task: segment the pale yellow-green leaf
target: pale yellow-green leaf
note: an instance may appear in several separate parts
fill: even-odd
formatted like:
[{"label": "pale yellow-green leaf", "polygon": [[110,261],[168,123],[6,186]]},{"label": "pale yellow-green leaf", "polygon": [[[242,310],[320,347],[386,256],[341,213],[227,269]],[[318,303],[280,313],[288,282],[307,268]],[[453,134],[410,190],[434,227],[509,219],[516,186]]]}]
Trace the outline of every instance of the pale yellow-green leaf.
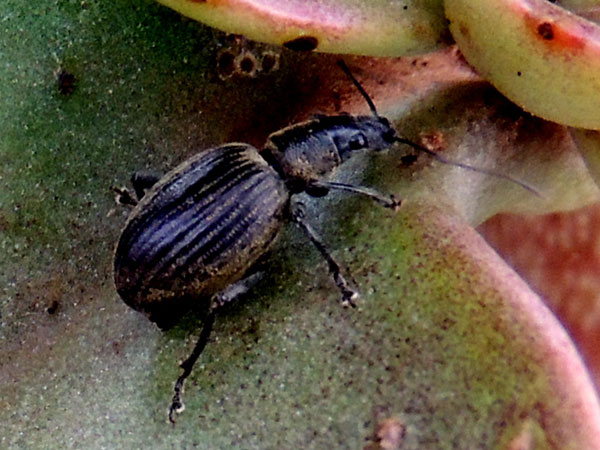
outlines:
[{"label": "pale yellow-green leaf", "polygon": [[468,61],[488,80],[505,95],[525,110],[543,118],[563,124],[586,129],[600,129],[600,30],[599,26],[545,0],[481,0],[476,2],[465,0],[446,0],[445,6],[451,32]]},{"label": "pale yellow-green leaf", "polygon": [[380,56],[394,56],[429,51],[442,46],[447,42],[447,29],[441,0],[391,0],[232,0],[210,1],[184,0],[158,0],[164,4],[187,16],[230,33],[237,33],[258,41],[288,46],[295,49],[303,49],[334,53]]}]

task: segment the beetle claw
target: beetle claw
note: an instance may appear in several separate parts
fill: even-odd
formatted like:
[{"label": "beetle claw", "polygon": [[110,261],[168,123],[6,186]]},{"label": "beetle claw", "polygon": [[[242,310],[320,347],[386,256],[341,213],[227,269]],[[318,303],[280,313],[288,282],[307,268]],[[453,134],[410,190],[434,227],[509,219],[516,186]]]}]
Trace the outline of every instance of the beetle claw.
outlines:
[{"label": "beetle claw", "polygon": [[402,203],[402,200],[398,199],[392,194],[390,197],[389,202],[385,205],[384,206],[394,211],[394,212],[398,211],[398,210]]},{"label": "beetle claw", "polygon": [[114,186],[111,189],[115,196],[115,202],[119,205],[136,206],[138,202],[132,195],[129,190],[124,187],[121,188]]},{"label": "beetle claw", "polygon": [[172,403],[169,409],[169,413],[168,416],[169,420],[172,424],[176,424],[175,417],[175,413],[179,414],[180,413],[184,411],[185,407],[181,400],[174,397],[172,401]]},{"label": "beetle claw", "polygon": [[356,308],[357,304],[356,306],[355,300],[357,300],[360,296],[357,292],[350,289],[346,289],[343,293],[343,297],[341,303],[343,307],[349,307]]}]

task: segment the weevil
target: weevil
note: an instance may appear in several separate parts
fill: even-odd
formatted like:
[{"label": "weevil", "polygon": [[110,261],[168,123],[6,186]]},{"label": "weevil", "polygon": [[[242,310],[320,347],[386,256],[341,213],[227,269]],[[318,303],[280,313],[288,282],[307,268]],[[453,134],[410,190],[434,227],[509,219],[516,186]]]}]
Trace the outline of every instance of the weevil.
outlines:
[{"label": "weevil", "polygon": [[314,197],[322,197],[332,190],[341,190],[363,195],[395,211],[401,202],[391,195],[384,195],[370,188],[328,181],[326,177],[358,150],[385,150],[397,142],[409,144],[443,162],[509,179],[531,190],[528,186],[505,175],[446,160],[434,152],[397,135],[389,120],[379,115],[372,100],[344,63],[339,64],[369,105],[372,115],[320,115],[270,134],[261,152],[250,144],[232,143],[206,150],[191,157],[162,177],[144,176],[132,179],[139,201],[120,190],[124,202],[134,205],[116,247],[114,262],[114,280],[118,293],[129,306],[144,313],[161,328],[169,328],[192,307],[208,308],[200,337],[192,353],[181,365],[183,372],[176,381],[168,419],[174,423],[174,413],[183,411],[182,394],[184,382],[207,344],[218,310],[250,289],[259,276],[252,269],[274,243],[283,224],[288,221],[295,222],[325,259],[344,305],[354,306],[358,293],[345,279],[339,266],[308,222],[304,207],[294,196],[303,192]]}]

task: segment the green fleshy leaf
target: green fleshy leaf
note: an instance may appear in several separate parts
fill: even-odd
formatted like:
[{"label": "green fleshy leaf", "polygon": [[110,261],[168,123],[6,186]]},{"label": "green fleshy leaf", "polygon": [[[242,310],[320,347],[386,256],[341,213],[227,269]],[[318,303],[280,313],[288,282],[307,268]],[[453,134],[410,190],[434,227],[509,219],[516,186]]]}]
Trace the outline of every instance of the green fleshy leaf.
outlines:
[{"label": "green fleshy leaf", "polygon": [[[400,157],[407,149],[355,158],[337,176],[364,183],[406,199],[397,214],[364,200],[338,195],[307,202],[315,226],[363,293],[357,310],[342,309],[325,264],[292,226],[285,231],[267,265],[267,275],[248,299],[219,316],[210,344],[185,389],[186,410],[173,428],[165,418],[178,368],[199,333],[199,318],[191,316],[166,334],[121,302],[112,284],[112,251],[128,211],[114,204],[110,187],[123,185],[135,169],[167,169],[196,151],[228,141],[246,141],[260,147],[269,133],[317,112],[334,112],[336,106],[357,114],[367,108],[348,80],[337,71],[334,58],[321,55],[300,55],[276,48],[234,43],[219,33],[148,1],[87,2],[6,0],[0,7],[0,71],[1,179],[0,202],[1,256],[0,446],[8,448],[163,448],[169,446],[211,448],[356,448],[375,443],[377,430],[390,417],[406,428],[403,448],[499,448],[528,439],[541,448],[597,448],[598,405],[583,365],[562,328],[537,298],[470,227],[498,210],[563,208],[573,197],[588,203],[598,195],[581,159],[561,136],[565,129],[524,116],[448,52],[398,61],[349,58],[348,63],[384,113],[411,139],[437,137],[445,156],[509,172],[532,184],[546,196],[545,203],[505,181],[446,167],[423,158],[408,167]],[[217,65],[221,51],[240,45],[256,56],[271,52],[280,56],[279,69],[250,76],[238,72],[224,80]],[[545,158],[539,147],[557,143],[557,158]],[[560,189],[554,183],[570,177],[579,181]],[[507,126],[515,113],[518,128]]]}]

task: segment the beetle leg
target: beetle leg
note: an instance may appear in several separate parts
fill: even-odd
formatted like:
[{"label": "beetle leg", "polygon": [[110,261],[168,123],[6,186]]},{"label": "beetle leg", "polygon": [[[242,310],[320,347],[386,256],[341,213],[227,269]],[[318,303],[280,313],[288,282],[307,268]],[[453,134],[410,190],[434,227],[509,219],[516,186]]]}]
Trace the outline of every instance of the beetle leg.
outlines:
[{"label": "beetle leg", "polygon": [[135,193],[135,198],[127,188],[112,187],[111,189],[115,195],[115,202],[120,205],[125,205],[135,207],[139,201],[145,194],[161,177],[156,174],[142,171],[138,171],[131,176],[131,180]]},{"label": "beetle leg", "polygon": [[124,188],[126,187],[121,188],[114,186],[110,189],[115,195],[115,202],[119,205],[136,206],[138,202],[133,196],[128,189]]},{"label": "beetle leg", "polygon": [[143,171],[136,171],[131,177],[131,181],[138,200],[140,200],[151,187],[162,177],[155,173]]},{"label": "beetle leg", "polygon": [[263,277],[264,273],[259,271],[252,274],[230,285],[222,291],[215,295],[212,300],[211,309],[215,310],[238,299],[239,297],[247,292]]},{"label": "beetle leg", "polygon": [[342,275],[340,267],[331,255],[319,237],[309,224],[305,221],[306,216],[303,203],[295,202],[291,208],[291,214],[294,221],[300,227],[327,262],[331,273],[337,286],[342,294],[342,305],[356,307],[354,300],[358,298],[360,294],[349,287],[348,283]]},{"label": "beetle leg", "polygon": [[396,211],[401,204],[401,200],[397,200],[394,195],[384,195],[373,189],[366,187],[347,184],[343,183],[323,181],[313,181],[310,185],[311,187],[335,190],[340,190],[362,195],[372,199],[385,207]]},{"label": "beetle leg", "polygon": [[175,384],[174,393],[169,411],[169,421],[174,424],[174,413],[181,413],[184,409],[184,405],[182,401],[182,395],[184,383],[186,379],[190,374],[195,363],[206,346],[213,326],[216,314],[215,310],[211,308],[211,310],[205,320],[201,334],[191,354],[180,366],[183,370],[183,372],[178,378]]},{"label": "beetle leg", "polygon": [[190,374],[197,360],[206,347],[213,327],[216,315],[219,309],[224,305],[234,301],[253,287],[262,276],[263,272],[256,272],[241,280],[229,286],[221,292],[214,295],[211,304],[209,313],[204,322],[204,326],[200,336],[192,352],[189,356],[180,366],[184,371],[178,378],[174,387],[174,393],[169,411],[169,421],[175,424],[174,413],[181,413],[184,409],[184,405],[182,399],[183,388],[185,380]]}]

